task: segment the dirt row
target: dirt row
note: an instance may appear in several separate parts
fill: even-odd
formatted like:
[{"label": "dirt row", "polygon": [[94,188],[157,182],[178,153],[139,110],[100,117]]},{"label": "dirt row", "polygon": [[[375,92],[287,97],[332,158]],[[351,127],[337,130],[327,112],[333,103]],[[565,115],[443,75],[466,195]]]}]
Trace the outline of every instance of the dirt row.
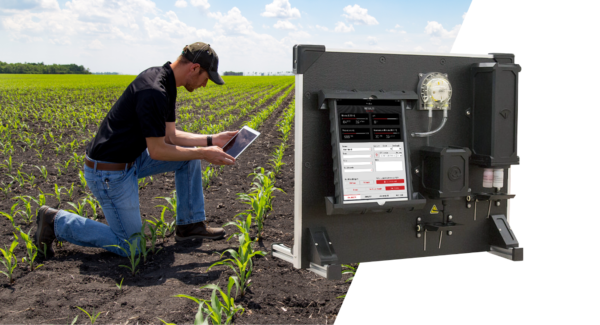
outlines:
[{"label": "dirt row", "polygon": [[[192,323],[198,305],[186,299],[171,297],[177,294],[185,294],[206,299],[210,297],[210,290],[199,290],[201,286],[211,283],[225,286],[232,271],[224,267],[206,268],[219,259],[219,254],[226,249],[236,247],[236,242],[213,241],[177,243],[171,238],[160,246],[162,251],[148,260],[136,277],[132,277],[126,269],[118,266],[127,263],[126,259],[98,248],[86,248],[67,243],[56,249],[57,256],[44,262],[44,266],[30,274],[21,263],[15,274],[17,280],[14,285],[8,285],[5,279],[0,281],[0,323],[69,323],[78,314],[80,321],[87,318],[76,306],[102,313],[98,319],[99,323],[131,324],[157,323],[159,318],[179,324]],[[294,269],[290,264],[268,256],[256,259],[250,288],[245,298],[237,302],[246,309],[244,315],[236,319],[235,324],[332,324],[343,301],[337,297],[346,292],[349,285],[343,281],[329,281],[305,270]],[[235,165],[226,167],[205,192],[205,207],[209,224],[213,226],[221,226],[248,207],[236,199],[238,193],[246,192],[250,187],[251,179],[246,176],[259,166],[267,168],[273,148],[280,143],[275,125],[283,110],[293,98],[293,91],[285,101],[259,129],[263,133],[252,146],[242,154]],[[276,185],[284,190],[285,194],[277,192],[273,211],[267,218],[262,249],[269,252],[272,242],[293,243],[294,150],[293,129],[284,158],[285,165]],[[154,181],[140,192],[142,219],[160,215],[160,209],[155,206],[166,202],[158,196],[168,196],[175,188],[173,173],[154,176]],[[11,226],[5,217],[0,222],[0,248],[12,241]],[[79,182],[75,169],[55,179],[60,186]],[[27,152],[16,157],[16,163],[38,160]],[[1,198],[0,211],[8,211],[13,201]],[[17,249],[17,256],[25,256],[22,242]],[[237,129],[246,119],[242,119],[228,129]],[[45,192],[50,192],[50,182],[41,186]],[[122,291],[114,284],[124,278]],[[23,194],[34,194],[36,189],[22,190]],[[52,155],[48,161],[65,159]],[[56,204],[55,199],[49,198],[49,204]],[[80,192],[76,199],[84,197]]]}]

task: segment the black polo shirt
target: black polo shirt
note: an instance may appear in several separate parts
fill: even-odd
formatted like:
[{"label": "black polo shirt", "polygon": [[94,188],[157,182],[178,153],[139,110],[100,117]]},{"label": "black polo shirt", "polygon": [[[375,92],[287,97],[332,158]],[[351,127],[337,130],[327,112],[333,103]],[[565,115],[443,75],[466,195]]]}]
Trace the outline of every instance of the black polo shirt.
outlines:
[{"label": "black polo shirt", "polygon": [[140,73],[124,92],[113,106],[101,124],[97,134],[87,147],[87,154],[91,159],[119,163],[133,162],[147,147],[145,137],[165,137],[166,122],[175,122],[176,118],[175,114],[177,90],[174,74],[169,61],[161,67],[152,67]]}]

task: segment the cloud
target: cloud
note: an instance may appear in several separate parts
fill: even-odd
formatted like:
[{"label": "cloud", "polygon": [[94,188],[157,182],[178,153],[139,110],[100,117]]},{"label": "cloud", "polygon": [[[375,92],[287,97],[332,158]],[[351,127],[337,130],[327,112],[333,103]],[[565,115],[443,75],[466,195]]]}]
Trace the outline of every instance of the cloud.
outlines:
[{"label": "cloud", "polygon": [[315,28],[325,31],[329,31],[330,30],[326,27],[318,25],[316,25]]},{"label": "cloud", "polygon": [[353,42],[349,41],[347,42],[345,42],[344,45],[345,47],[350,48],[354,48],[355,46],[355,44]]},{"label": "cloud", "polygon": [[34,9],[43,10],[56,10],[60,9],[57,0],[2,0],[0,3],[0,8],[4,9],[23,10],[30,10]]},{"label": "cloud", "polygon": [[188,3],[184,0],[177,0],[175,4],[176,7],[179,8],[184,8],[188,6]]},{"label": "cloud", "polygon": [[88,46],[89,49],[96,50],[100,50],[104,49],[104,45],[102,44],[100,40],[96,39],[97,40],[92,41]]},{"label": "cloud", "polygon": [[400,29],[403,27],[398,24],[397,23],[393,29],[386,29],[386,31],[391,33],[406,34],[406,31]]},{"label": "cloud", "polygon": [[367,39],[369,45],[376,45],[377,43],[377,38],[372,36],[368,36]]},{"label": "cloud", "polygon": [[291,32],[290,31],[289,36],[295,39],[307,39],[311,37],[311,36],[308,32],[304,31],[294,31],[296,32]]},{"label": "cloud", "polygon": [[296,8],[292,8],[288,0],[274,0],[273,2],[265,6],[265,11],[260,16],[271,18],[289,19],[300,18],[301,16],[300,11]]},{"label": "cloud", "polygon": [[441,24],[435,21],[429,21],[425,29],[425,33],[430,36],[435,38],[439,38],[452,39],[456,37],[462,25],[457,25],[450,31],[446,30]]},{"label": "cloud", "polygon": [[144,16],[143,19],[144,27],[150,39],[161,39],[170,40],[176,42],[180,42],[184,39],[189,39],[190,36],[195,36],[201,38],[208,38],[212,36],[212,33],[203,29],[197,29],[182,22],[173,11],[169,11],[165,15],[168,20],[157,17],[150,19]]},{"label": "cloud", "polygon": [[208,0],[190,0],[191,5],[195,7],[199,7],[202,11],[208,11],[209,7],[210,9],[210,3],[209,5]]},{"label": "cloud", "polygon": [[419,46],[418,46],[414,48],[414,51],[417,52],[425,52],[425,49],[423,47]]},{"label": "cloud", "polygon": [[378,21],[372,16],[368,15],[368,10],[360,7],[360,6],[356,4],[353,6],[349,5],[343,8],[344,13],[343,15],[347,20],[348,22],[363,25],[379,25]]},{"label": "cloud", "polygon": [[466,12],[462,15],[462,19],[464,20],[466,18],[467,12]]},{"label": "cloud", "polygon": [[354,28],[352,24],[346,25],[342,22],[337,22],[334,31],[337,32],[344,32],[342,33],[350,32],[354,31]]},{"label": "cloud", "polygon": [[272,26],[275,27],[273,28],[280,29],[297,30],[297,27],[293,24],[290,22],[286,20],[278,20],[276,24]]},{"label": "cloud", "polygon": [[237,7],[233,7],[228,13],[224,15],[220,12],[214,13],[209,13],[209,16],[217,20],[217,22],[215,25],[215,31],[227,35],[250,35],[253,31],[253,27],[251,22],[241,14],[241,11]]}]

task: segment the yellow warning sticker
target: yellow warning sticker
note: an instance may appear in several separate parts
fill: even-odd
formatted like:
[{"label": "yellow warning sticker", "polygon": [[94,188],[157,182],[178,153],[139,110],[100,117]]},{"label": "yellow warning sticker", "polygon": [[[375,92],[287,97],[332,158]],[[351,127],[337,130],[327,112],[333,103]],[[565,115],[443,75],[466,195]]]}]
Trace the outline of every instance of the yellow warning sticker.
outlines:
[{"label": "yellow warning sticker", "polygon": [[430,214],[438,214],[439,212],[439,211],[436,205],[434,204],[430,212]]}]

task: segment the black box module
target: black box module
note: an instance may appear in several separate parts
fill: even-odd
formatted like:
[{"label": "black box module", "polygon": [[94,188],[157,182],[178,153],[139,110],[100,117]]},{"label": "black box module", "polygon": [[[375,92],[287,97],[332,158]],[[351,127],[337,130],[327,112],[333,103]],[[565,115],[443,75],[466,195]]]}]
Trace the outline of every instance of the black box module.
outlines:
[{"label": "black box module", "polygon": [[329,101],[334,163],[336,192],[336,202],[346,204],[388,201],[404,201],[410,198],[407,175],[407,154],[404,141],[405,135],[402,114],[402,104],[400,100],[384,99],[333,99]]}]

